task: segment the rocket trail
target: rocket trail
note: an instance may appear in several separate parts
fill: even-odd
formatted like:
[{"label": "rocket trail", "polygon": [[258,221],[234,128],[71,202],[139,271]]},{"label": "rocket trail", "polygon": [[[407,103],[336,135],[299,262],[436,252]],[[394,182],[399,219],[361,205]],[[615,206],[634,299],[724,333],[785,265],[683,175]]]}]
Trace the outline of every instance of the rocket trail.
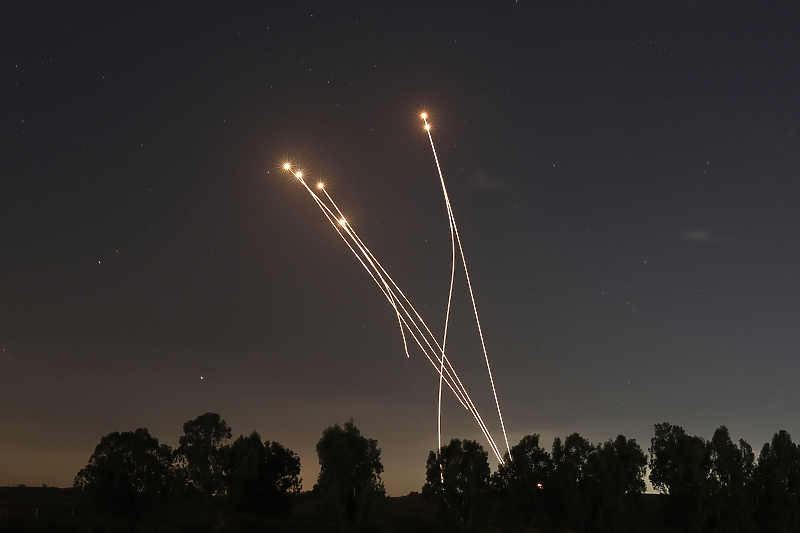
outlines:
[{"label": "rocket trail", "polygon": [[[409,357],[404,329],[408,331],[431,364],[439,371],[443,366],[442,359],[447,365],[444,369],[444,380],[464,408],[470,411],[499,460],[502,460],[500,453],[475,406],[449,360],[438,355],[442,351],[432,333],[416,310],[394,281],[364,244],[343,216],[338,207],[325,190],[325,196],[330,203],[330,207],[308,186],[301,171],[291,172],[309,192],[337,232],[380,288],[395,310],[400,325],[407,357]],[[319,184],[317,189],[324,189]],[[289,170],[285,164],[284,169]]]},{"label": "rocket trail", "polygon": [[[475,319],[487,368],[498,415],[506,446],[510,457],[511,453],[495,387],[478,313],[464,252],[451,205],[433,140],[430,125],[427,119],[427,113],[422,113],[421,117],[424,123],[424,128],[428,135],[436,165],[442,188],[449,219],[451,231],[451,239],[453,242],[453,250],[455,250],[455,243],[457,243],[459,250],[472,305]],[[453,261],[453,267],[451,275],[450,292],[448,299],[448,316],[450,309],[450,300],[452,296],[453,279],[455,274],[455,251],[453,251],[454,256]],[[453,241],[453,235],[456,237]]]},{"label": "rocket trail", "polygon": [[437,418],[439,451],[441,452],[441,401],[443,385],[448,387],[462,406],[472,415],[497,459],[502,464],[504,460],[500,451],[476,407],[446,354],[447,339],[455,273],[457,244],[469,291],[475,318],[506,446],[510,451],[485,345],[463,250],[430,130],[426,114],[421,115],[430,141],[444,196],[451,233],[451,275],[444,329],[441,344],[406,296],[358,235],[321,182],[316,185],[317,192],[309,186],[303,172],[289,162],[282,164],[283,169],[297,179],[312,197],[331,225],[373,280],[391,305],[396,316],[402,339],[405,355],[409,357],[409,340],[416,344],[439,375],[438,408]]}]

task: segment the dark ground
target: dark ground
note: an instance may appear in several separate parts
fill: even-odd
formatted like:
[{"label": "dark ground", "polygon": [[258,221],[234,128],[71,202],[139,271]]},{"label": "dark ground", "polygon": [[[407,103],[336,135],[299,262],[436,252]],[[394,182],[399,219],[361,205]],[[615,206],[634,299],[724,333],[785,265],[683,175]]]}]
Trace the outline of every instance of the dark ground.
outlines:
[{"label": "dark ground", "polygon": [[[213,526],[194,526],[176,527],[158,523],[138,524],[104,519],[92,515],[82,501],[80,493],[72,488],[9,486],[0,488],[0,533],[33,532],[95,533],[104,532],[132,533],[137,532],[160,533],[245,532],[309,533],[332,530],[321,525],[315,520],[313,496],[308,492],[301,494],[296,502],[291,519],[281,521],[261,520],[244,517],[226,520]],[[379,531],[413,533],[442,531],[436,507],[430,504],[417,492],[405,496],[388,498],[389,525]],[[662,495],[646,494],[644,498],[641,533],[661,533],[665,531],[662,515]],[[504,525],[490,523],[470,529],[481,532],[510,531],[518,533],[532,533],[540,531],[553,531],[534,528],[518,528],[510,530]]]}]

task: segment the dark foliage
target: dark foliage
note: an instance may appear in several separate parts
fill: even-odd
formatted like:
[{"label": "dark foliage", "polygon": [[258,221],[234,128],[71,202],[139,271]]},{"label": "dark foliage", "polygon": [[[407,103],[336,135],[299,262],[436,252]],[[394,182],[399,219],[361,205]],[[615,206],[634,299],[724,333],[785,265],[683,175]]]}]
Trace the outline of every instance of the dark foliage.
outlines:
[{"label": "dark foliage", "polygon": [[223,481],[223,444],[231,438],[231,429],[218,413],[207,413],[183,424],[183,434],[178,441],[178,448],[175,452],[175,462],[188,497],[196,499],[201,511],[216,508],[218,501],[225,489]]},{"label": "dark foliage", "polygon": [[82,490],[88,499],[100,510],[114,515],[136,517],[147,515],[158,514],[164,511],[164,503],[167,499],[172,459],[171,449],[165,445],[159,445],[158,440],[150,435],[146,428],[140,428],[132,432],[114,432],[102,437],[90,458],[87,466],[80,470],[74,479],[74,486]]},{"label": "dark foliage", "polygon": [[300,462],[295,453],[276,442],[262,441],[258,433],[240,437],[230,445],[223,444],[231,437],[231,429],[217,413],[206,413],[184,424],[184,435],[179,439],[180,446],[174,454],[168,446],[162,445],[142,427],[134,432],[112,433],[102,438],[86,466],[77,474],[74,484],[94,507],[111,518],[137,521],[158,519],[170,521],[183,527],[207,529],[220,520],[243,520],[285,517],[290,514],[294,498],[300,491]]},{"label": "dark foliage", "polygon": [[487,453],[480,444],[473,440],[452,439],[449,444],[442,447],[439,454],[430,451],[426,466],[426,482],[422,489],[423,497],[437,504],[445,520],[452,523],[468,524],[485,514],[489,490],[490,470]]},{"label": "dark foliage", "polygon": [[521,524],[531,526],[548,522],[548,507],[545,500],[545,487],[550,487],[554,466],[550,454],[539,445],[539,434],[524,436],[519,443],[511,449],[511,458],[505,453],[504,462],[498,466],[498,470],[492,477],[493,485],[503,507],[511,507],[512,512]]},{"label": "dark foliage", "polygon": [[115,432],[102,437],[85,467],[75,476],[73,497],[63,502],[39,502],[47,488],[12,487],[6,491],[24,491],[30,502],[17,499],[0,514],[0,530],[73,531],[90,529],[135,530],[142,527],[166,531],[262,531],[370,529],[374,531],[435,531],[444,527],[435,521],[437,509],[447,528],[471,528],[479,531],[544,529],[619,533],[662,529],[660,515],[669,531],[723,533],[787,533],[800,531],[800,450],[786,431],[779,431],[762,449],[757,461],[747,441],[734,442],[725,426],[718,427],[710,441],[688,434],[679,426],[657,423],[649,450],[650,481],[663,495],[644,495],[644,471],[648,460],[636,441],[622,436],[595,446],[577,433],[554,440],[551,454],[541,448],[538,434],[523,437],[491,477],[487,454],[476,441],[455,439],[427,458],[425,486],[408,512],[387,519],[385,491],[380,476],[383,471],[377,441],[363,437],[352,421],[327,428],[316,446],[321,468],[312,501],[299,500],[300,515],[289,518],[301,487],[299,457],[278,443],[262,440],[257,431],[229,443],[231,428],[215,413],[208,413],[186,423],[175,454],[142,428],[132,432]]},{"label": "dark foliage", "polygon": [[744,440],[740,440],[738,445],[733,443],[725,426],[721,426],[715,432],[710,443],[711,459],[711,492],[706,531],[717,533],[749,532],[755,529],[753,518],[754,504],[754,493],[752,483],[752,476],[754,468],[754,456],[752,448]]},{"label": "dark foliage", "polygon": [[595,450],[590,442],[576,433],[567,436],[562,445],[561,439],[557,437],[554,441],[552,449],[552,455],[554,467],[553,474],[550,482],[546,488],[548,504],[552,510],[555,525],[562,527],[582,528],[586,526],[589,515],[586,480],[586,469],[589,456]]},{"label": "dark foliage", "polygon": [[590,523],[593,529],[617,533],[637,530],[640,522],[639,516],[642,503],[641,496],[646,488],[644,477],[647,460],[646,456],[634,439],[627,439],[620,434],[614,441],[610,440],[600,445],[589,455],[586,467],[586,482],[588,495]]},{"label": "dark foliage", "polygon": [[321,438],[316,445],[320,466],[320,473],[313,492],[318,496],[323,517],[328,522],[335,525],[360,527],[373,525],[383,520],[385,509],[385,490],[380,475],[383,471],[383,466],[380,460],[380,452],[376,440],[363,437],[351,418],[342,427],[337,424],[324,430]]},{"label": "dark foliage", "polygon": [[249,437],[241,436],[224,450],[224,483],[229,506],[238,512],[264,517],[284,517],[290,514],[294,498],[301,489],[300,461],[295,453],[276,442],[262,442],[260,435],[254,431]]},{"label": "dark foliage", "polygon": [[665,423],[655,425],[655,433],[650,450],[651,481],[656,488],[667,493],[664,510],[668,524],[683,531],[721,533],[784,533],[800,531],[800,452],[787,432],[781,431],[773,436],[772,442],[764,445],[756,464],[751,446],[742,439],[735,445],[725,426],[718,427],[709,443],[699,437],[687,435],[682,428]]},{"label": "dark foliage", "polygon": [[711,449],[704,439],[686,434],[683,428],[665,423],[655,424],[655,436],[651,439],[650,456],[650,480],[655,488],[668,493],[666,511],[670,524],[677,528],[692,532],[701,531],[710,511],[710,498],[713,488],[711,480]]},{"label": "dark foliage", "polygon": [[800,451],[787,432],[782,430],[773,436],[772,441],[763,446],[754,473],[754,483],[757,501],[756,520],[762,532],[785,533],[800,531]]}]

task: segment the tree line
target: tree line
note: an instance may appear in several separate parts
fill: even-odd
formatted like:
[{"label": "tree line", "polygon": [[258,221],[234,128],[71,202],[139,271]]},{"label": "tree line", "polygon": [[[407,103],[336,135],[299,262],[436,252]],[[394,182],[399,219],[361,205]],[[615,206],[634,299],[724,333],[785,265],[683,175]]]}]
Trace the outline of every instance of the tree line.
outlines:
[{"label": "tree line", "polygon": [[[144,428],[126,432],[113,432],[101,438],[86,466],[77,473],[73,484],[96,511],[106,516],[139,521],[170,520],[178,524],[212,524],[227,516],[251,515],[255,517],[277,519],[288,517],[302,486],[299,458],[293,451],[276,442],[264,441],[257,432],[232,440],[232,430],[218,414],[209,412],[185,423],[177,450],[161,443]],[[380,475],[383,471],[376,440],[363,437],[351,419],[342,426],[336,424],[324,430],[316,448],[320,464],[320,474],[313,491],[321,520],[336,526],[347,527],[380,524],[385,516],[385,491]]]},{"label": "tree line", "polygon": [[[686,433],[681,427],[665,423],[656,424],[647,456],[636,441],[623,436],[595,445],[576,433],[555,439],[549,452],[541,446],[539,434],[524,436],[492,473],[487,453],[477,441],[456,439],[428,455],[422,496],[437,507],[442,526],[480,528],[486,524],[590,531],[633,532],[640,530],[647,466],[652,486],[664,494],[664,521],[676,531],[725,533],[743,532],[770,533],[800,531],[800,451],[786,431],[780,431],[762,449],[757,459],[746,441],[733,442],[725,425],[717,429],[710,441]],[[161,443],[145,429],[104,435],[85,467],[78,472],[74,484],[100,512],[135,519],[166,519],[212,523],[224,515],[237,514],[273,519],[287,518],[301,489],[300,460],[295,453],[276,442],[263,441],[257,432],[232,440],[232,430],[217,413],[207,413],[185,423],[177,450]],[[378,442],[362,435],[352,420],[326,428],[316,446],[321,470],[313,491],[316,520],[331,528],[379,528],[387,523],[386,500]]]},{"label": "tree line", "polygon": [[487,452],[475,441],[454,439],[442,448],[440,453],[429,452],[426,469],[426,483],[423,487],[422,496],[438,504],[443,519],[450,524],[464,525],[484,521],[494,515],[508,522],[529,526],[547,526],[560,529],[611,531],[635,531],[639,524],[640,495],[645,491],[644,476],[647,458],[635,440],[622,436],[595,446],[575,432],[564,439],[555,438],[550,454],[540,444],[540,436],[536,434],[523,437],[519,443],[511,448],[511,460],[507,452],[495,473],[490,472]]},{"label": "tree line", "polygon": [[233,511],[265,516],[285,516],[290,512],[292,499],[301,489],[300,461],[295,453],[276,442],[263,441],[257,432],[232,440],[231,429],[218,413],[207,413],[185,422],[177,450],[161,443],[144,428],[129,432],[113,432],[101,438],[86,466],[77,473],[73,486],[82,490],[87,499],[97,510],[111,515],[138,519],[177,516],[190,521],[210,520],[223,511]]},{"label": "tree line", "polygon": [[710,442],[698,436],[690,436],[679,426],[662,423],[656,425],[650,448],[650,481],[655,488],[667,494],[665,512],[670,525],[685,531],[786,533],[800,531],[800,450],[785,430],[775,433],[770,443],[764,444],[756,460],[752,447],[744,440],[733,442],[726,427],[722,426],[715,431]]},{"label": "tree line", "polygon": [[761,448],[757,461],[751,446],[743,439],[734,444],[726,427],[718,427],[710,441],[686,433],[681,426],[661,423],[655,425],[647,457],[636,441],[621,436],[595,446],[575,432],[564,439],[555,438],[550,454],[539,445],[539,435],[527,435],[514,447],[494,474],[490,474],[488,455],[477,442],[454,439],[438,453],[429,452],[423,495],[437,503],[445,520],[464,524],[493,514],[518,524],[584,531],[626,532],[639,530],[647,465],[652,486],[664,495],[664,523],[674,531],[724,533],[788,533],[800,531],[800,449],[783,429]]}]

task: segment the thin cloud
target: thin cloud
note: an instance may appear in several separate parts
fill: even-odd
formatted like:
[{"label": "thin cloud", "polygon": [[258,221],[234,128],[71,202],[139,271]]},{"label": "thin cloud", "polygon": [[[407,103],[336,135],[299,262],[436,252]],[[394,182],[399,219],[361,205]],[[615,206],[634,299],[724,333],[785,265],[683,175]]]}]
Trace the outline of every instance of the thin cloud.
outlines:
[{"label": "thin cloud", "polygon": [[472,184],[475,189],[484,190],[497,190],[503,188],[504,184],[502,180],[491,176],[483,170],[478,169],[475,173]]},{"label": "thin cloud", "polygon": [[698,243],[711,244],[717,244],[730,243],[731,239],[719,233],[713,232],[705,228],[697,228],[688,230],[681,234],[681,238]]}]

